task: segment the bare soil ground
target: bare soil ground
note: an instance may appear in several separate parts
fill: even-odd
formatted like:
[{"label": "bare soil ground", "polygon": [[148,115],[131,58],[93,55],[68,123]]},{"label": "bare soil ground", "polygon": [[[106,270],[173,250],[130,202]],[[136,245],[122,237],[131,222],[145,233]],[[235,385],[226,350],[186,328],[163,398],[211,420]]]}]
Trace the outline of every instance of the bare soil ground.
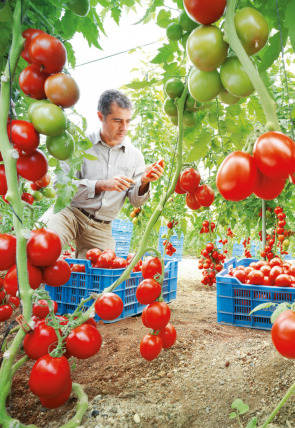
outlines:
[{"label": "bare soil ground", "polygon": [[[251,417],[256,415],[260,426],[295,380],[295,370],[293,362],[280,356],[272,345],[269,331],[257,330],[218,324],[216,320],[216,288],[202,285],[196,259],[184,259],[179,265],[179,274],[177,299],[170,303],[172,314],[171,322],[177,328],[178,340],[172,349],[163,351],[155,361],[148,362],[141,358],[139,351],[140,340],[148,332],[141,322],[140,315],[111,324],[97,323],[103,338],[103,346],[97,355],[86,361],[78,361],[72,380],[81,384],[89,397],[89,409],[82,421],[84,427],[152,428],[173,427],[217,428],[238,427],[238,421],[229,419],[231,404],[236,398],[242,398],[250,407],[250,411],[241,418],[242,426],[246,426]],[[56,410],[46,410],[40,405],[38,400],[29,390],[27,381],[32,364],[31,362],[17,372],[13,384],[11,397],[8,403],[10,414],[26,424],[33,423],[40,427],[53,428],[63,424],[74,414],[76,400],[74,396],[63,406]],[[294,397],[291,397],[269,427],[295,427]]]}]

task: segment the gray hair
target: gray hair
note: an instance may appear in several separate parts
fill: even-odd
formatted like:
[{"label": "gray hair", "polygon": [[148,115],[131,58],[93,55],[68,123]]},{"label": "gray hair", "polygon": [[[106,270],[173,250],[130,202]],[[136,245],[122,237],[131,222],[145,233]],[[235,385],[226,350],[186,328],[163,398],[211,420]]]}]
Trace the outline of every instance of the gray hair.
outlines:
[{"label": "gray hair", "polygon": [[109,90],[107,90],[102,93],[99,99],[98,104],[98,111],[100,111],[105,117],[111,113],[111,107],[112,103],[116,103],[119,107],[123,109],[132,110],[132,104],[128,97],[120,91],[113,89]]}]

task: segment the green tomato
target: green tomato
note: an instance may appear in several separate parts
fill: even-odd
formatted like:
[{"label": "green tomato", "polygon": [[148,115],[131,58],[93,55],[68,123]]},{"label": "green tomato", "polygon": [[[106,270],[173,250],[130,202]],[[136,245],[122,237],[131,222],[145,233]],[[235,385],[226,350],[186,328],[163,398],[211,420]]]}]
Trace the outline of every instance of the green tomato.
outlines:
[{"label": "green tomato", "polygon": [[175,117],[171,117],[170,120],[173,125],[178,126],[178,117],[177,116]]},{"label": "green tomato", "polygon": [[178,111],[173,99],[169,98],[166,98],[164,102],[163,108],[164,108],[165,113],[169,116],[176,116],[178,115]]},{"label": "green tomato", "polygon": [[220,29],[212,25],[207,25],[205,26],[201,26],[195,29],[190,35],[187,42],[187,53],[190,60],[199,70],[206,71],[212,71],[217,69],[224,61],[227,55],[228,49],[228,44],[223,39],[223,34]]},{"label": "green tomato", "polygon": [[32,195],[34,199],[34,201],[41,201],[43,199],[43,195],[42,193],[38,191],[34,191],[32,194]]},{"label": "green tomato", "polygon": [[32,113],[32,123],[35,129],[40,133],[49,136],[56,136],[62,133],[66,128],[66,117],[62,109],[56,105],[52,104],[42,104],[34,109]]},{"label": "green tomato", "polygon": [[193,112],[192,112],[185,110],[183,113],[183,124],[187,127],[194,127],[196,124],[196,118]]},{"label": "green tomato", "polygon": [[182,29],[180,25],[174,22],[170,24],[169,24],[167,28],[166,29],[166,34],[168,39],[172,41],[177,41],[181,39],[182,35]]},{"label": "green tomato", "polygon": [[71,0],[67,2],[67,5],[70,11],[76,15],[84,17],[85,16],[88,14],[90,6],[89,1],[90,0]]},{"label": "green tomato", "polygon": [[72,136],[69,132],[65,131],[60,134],[61,135],[55,136],[48,136],[46,139],[46,146],[48,151],[51,155],[57,159],[61,160],[65,160],[69,158],[72,154],[74,149],[74,140]]},{"label": "green tomato", "polygon": [[264,17],[260,12],[253,8],[249,7],[245,7],[237,11],[234,18],[235,25],[238,36],[245,50],[249,56],[255,54],[263,48],[268,40],[269,30],[268,24]]},{"label": "green tomato", "polygon": [[34,110],[38,107],[45,104],[47,105],[50,104],[49,101],[45,100],[39,100],[41,101],[36,101],[32,103],[29,107],[27,112],[29,121],[32,122],[32,115]]},{"label": "green tomato", "polygon": [[55,198],[56,194],[55,190],[54,189],[49,187],[45,187],[42,192],[44,196],[44,197],[49,198]]},{"label": "green tomato", "polygon": [[196,28],[199,24],[196,22],[190,19],[185,10],[183,10],[180,14],[178,18],[178,22],[184,32],[190,32]]},{"label": "green tomato", "polygon": [[183,93],[184,86],[183,82],[178,78],[171,78],[166,81],[165,86],[164,88],[167,95],[171,98],[181,97],[182,91]]},{"label": "green tomato", "polygon": [[239,97],[243,97],[248,96],[254,91],[254,87],[248,75],[239,60],[235,55],[231,57],[227,58],[220,68],[220,76],[222,84],[226,90],[235,96]]},{"label": "green tomato", "polygon": [[240,99],[240,98],[235,96],[230,93],[225,89],[223,88],[221,92],[218,95],[219,98],[221,102],[225,104],[232,105],[236,104]]},{"label": "green tomato", "polygon": [[189,111],[193,112],[197,111],[201,104],[194,99],[190,94],[191,93],[188,93],[185,104],[185,109]]},{"label": "green tomato", "polygon": [[222,87],[219,74],[217,70],[212,71],[210,72],[206,72],[199,70],[195,68],[190,73],[188,83],[189,92],[196,101],[202,102],[206,102],[211,100],[217,96],[220,91],[221,91]]},{"label": "green tomato", "polygon": [[283,246],[287,248],[289,247],[290,243],[291,242],[287,239],[286,238],[283,242]]}]

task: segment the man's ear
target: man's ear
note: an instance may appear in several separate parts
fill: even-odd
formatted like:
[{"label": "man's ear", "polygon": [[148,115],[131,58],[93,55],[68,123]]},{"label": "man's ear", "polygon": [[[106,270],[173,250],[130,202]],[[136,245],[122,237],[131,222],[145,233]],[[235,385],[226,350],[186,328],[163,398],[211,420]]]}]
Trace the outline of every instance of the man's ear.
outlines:
[{"label": "man's ear", "polygon": [[101,111],[97,111],[97,114],[100,121],[103,122],[103,115]]}]

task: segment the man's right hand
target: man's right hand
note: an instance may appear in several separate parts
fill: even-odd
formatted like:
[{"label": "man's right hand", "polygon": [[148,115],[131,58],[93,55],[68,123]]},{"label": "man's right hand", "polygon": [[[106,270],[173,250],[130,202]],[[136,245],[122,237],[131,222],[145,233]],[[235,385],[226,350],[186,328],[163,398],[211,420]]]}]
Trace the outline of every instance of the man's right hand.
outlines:
[{"label": "man's right hand", "polygon": [[128,177],[122,175],[118,175],[106,180],[100,180],[96,182],[95,191],[96,193],[100,193],[103,191],[119,191],[117,192],[125,191],[129,188],[131,184],[135,184],[134,180]]}]

